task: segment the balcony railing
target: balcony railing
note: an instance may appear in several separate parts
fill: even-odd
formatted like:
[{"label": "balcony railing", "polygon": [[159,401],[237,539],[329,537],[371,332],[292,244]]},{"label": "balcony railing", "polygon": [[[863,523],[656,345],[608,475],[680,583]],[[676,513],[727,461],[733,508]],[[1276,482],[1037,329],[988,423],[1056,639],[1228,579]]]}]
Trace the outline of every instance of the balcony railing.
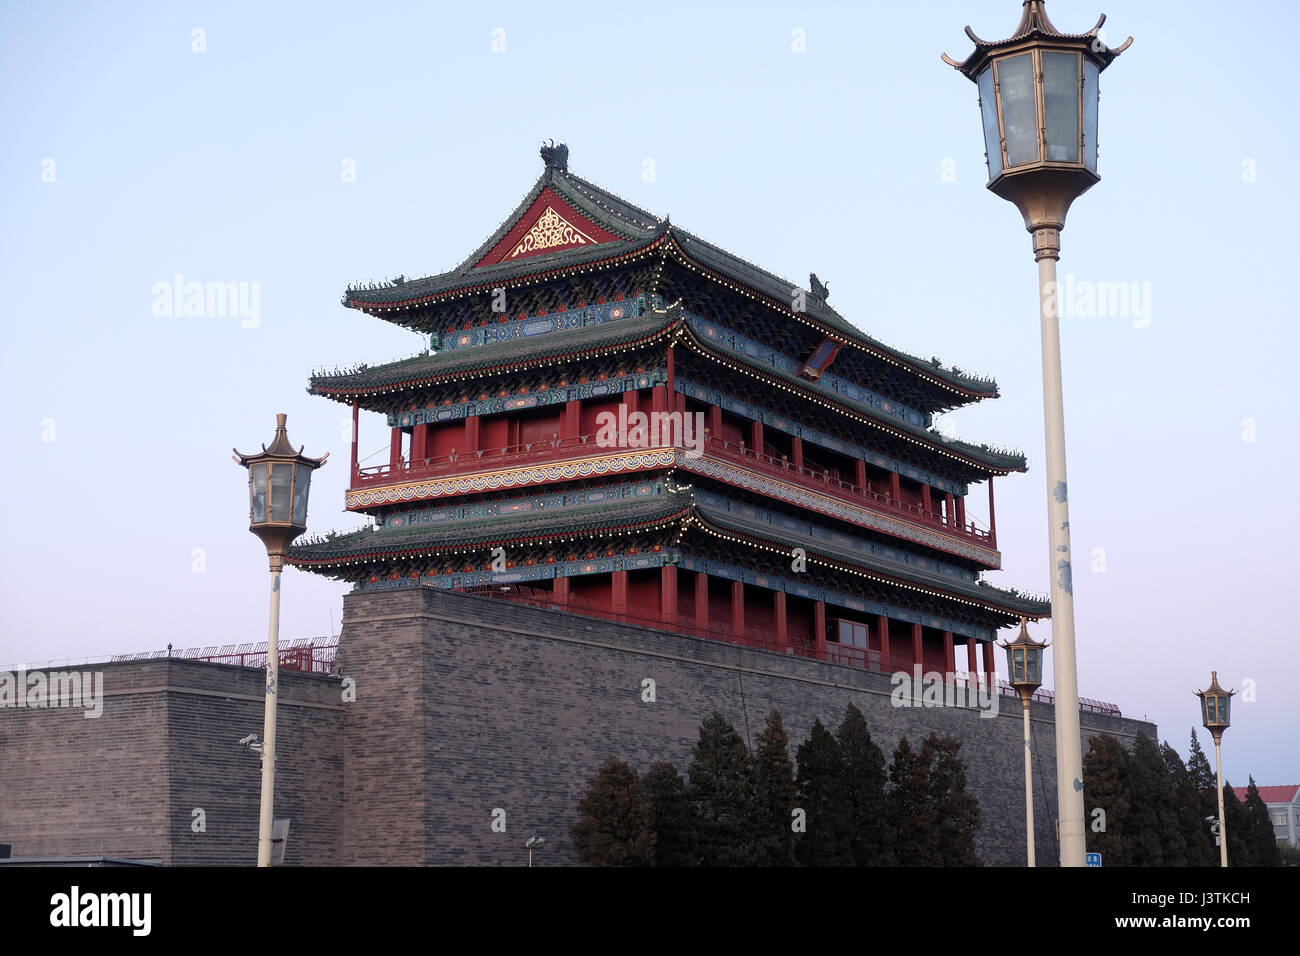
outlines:
[{"label": "balcony railing", "polygon": [[[711,456],[736,462],[750,469],[841,500],[847,503],[977,543],[989,548],[996,548],[996,541],[992,533],[969,521],[960,526],[940,514],[894,497],[888,490],[869,483],[864,487],[840,478],[836,473],[803,465],[798,467],[787,459],[756,452],[744,444],[710,437],[704,446]],[[624,446],[607,447],[598,445],[594,434],[568,438],[555,437],[521,444],[451,454],[358,469],[354,477],[354,487],[374,486],[425,478],[449,477],[498,468],[560,462],[589,455],[628,449]]]}]

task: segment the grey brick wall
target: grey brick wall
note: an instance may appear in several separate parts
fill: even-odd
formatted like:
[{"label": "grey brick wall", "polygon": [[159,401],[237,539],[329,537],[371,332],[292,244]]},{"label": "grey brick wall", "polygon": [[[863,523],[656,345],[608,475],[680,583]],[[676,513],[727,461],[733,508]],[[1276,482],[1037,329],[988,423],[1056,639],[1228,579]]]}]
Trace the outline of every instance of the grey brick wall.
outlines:
[{"label": "grey brick wall", "polygon": [[[794,747],[806,737],[815,719],[835,728],[850,700],[861,709],[887,758],[903,734],[916,742],[932,730],[961,738],[972,789],[982,806],[979,852],[988,864],[1020,865],[1024,859],[1022,728],[1019,702],[1004,698],[998,718],[981,718],[978,711],[952,708],[911,709],[891,707],[889,676],[757,650],[524,607],[473,595],[416,589],[346,596],[340,659],[345,674],[358,680],[358,702],[346,706],[345,862],[361,864],[409,863],[421,852],[426,863],[520,865],[528,858],[522,842],[532,834],[548,839],[534,865],[574,863],[568,832],[585,782],[609,753],[629,761],[642,772],[652,761],[667,759],[684,772],[701,720],[715,708],[753,739],[771,708],[780,710]],[[1037,859],[1046,865],[1055,859],[1055,748],[1051,706],[1033,704]],[[1130,742],[1140,728],[1155,736],[1151,724],[1084,713],[1084,739],[1103,730]],[[648,676],[656,682],[656,703],[641,702],[641,681]],[[491,831],[493,810],[506,813],[506,833]],[[423,771],[423,801],[413,793]]]},{"label": "grey brick wall", "polygon": [[[80,709],[0,709],[0,842],[12,843],[15,857],[106,855],[172,864],[255,864],[260,784],[259,759],[238,746],[238,739],[251,732],[262,738],[264,676],[260,670],[190,661],[160,659],[81,666],[77,670],[103,672],[103,715],[88,720]],[[285,863],[324,865],[339,862],[342,827],[342,709],[337,681],[318,676],[281,671],[275,816],[292,820]],[[195,807],[206,812],[206,833],[191,830]]]}]

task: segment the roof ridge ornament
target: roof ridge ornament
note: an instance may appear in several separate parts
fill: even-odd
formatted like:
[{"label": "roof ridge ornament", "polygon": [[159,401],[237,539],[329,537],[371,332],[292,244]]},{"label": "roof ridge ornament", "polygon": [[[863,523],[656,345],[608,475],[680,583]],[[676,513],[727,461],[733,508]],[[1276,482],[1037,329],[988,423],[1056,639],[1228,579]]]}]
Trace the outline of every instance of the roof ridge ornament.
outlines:
[{"label": "roof ridge ornament", "polygon": [[812,297],[823,303],[827,301],[829,293],[829,285],[820,281],[816,273],[810,273],[810,290]]},{"label": "roof ridge ornament", "polygon": [[557,145],[552,138],[548,143],[543,143],[540,148],[540,155],[544,162],[548,175],[551,171],[568,172],[568,155],[569,151],[567,145],[563,143]]}]

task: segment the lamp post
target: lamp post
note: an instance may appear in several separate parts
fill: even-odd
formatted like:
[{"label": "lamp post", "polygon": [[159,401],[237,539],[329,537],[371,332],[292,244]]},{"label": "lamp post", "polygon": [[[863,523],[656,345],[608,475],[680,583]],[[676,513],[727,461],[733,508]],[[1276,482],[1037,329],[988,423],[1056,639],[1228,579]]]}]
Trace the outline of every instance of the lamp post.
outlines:
[{"label": "lamp post", "polygon": [[308,497],[312,473],[326,461],[328,453],[318,459],[309,458],[294,450],[287,437],[285,413],[277,414],[277,428],[270,448],[263,444],[261,453],[246,455],[233,448],[235,462],[249,469],[250,531],[262,540],[268,554],[271,576],[271,592],[267,660],[264,727],[262,750],[262,785],[259,820],[258,867],[271,866],[276,740],[276,711],[278,676],[278,641],[281,574],[286,553],[291,542],[305,531]]},{"label": "lamp post", "polygon": [[1228,867],[1226,829],[1221,761],[1221,739],[1230,722],[1230,699],[1236,692],[1223,689],[1217,681],[1217,671],[1212,671],[1212,681],[1210,687],[1205,690],[1192,692],[1201,699],[1203,726],[1213,735],[1216,757],[1216,772],[1218,803],[1218,835],[1220,850],[1221,867]]},{"label": "lamp post", "polygon": [[1108,48],[1098,35],[1105,16],[1085,35],[1060,34],[1047,17],[1042,0],[1024,0],[1021,20],[1010,39],[992,42],[979,39],[968,26],[964,29],[976,48],[962,63],[943,55],[943,60],[977,84],[991,191],[1016,205],[1031,236],[1038,266],[1044,394],[1052,623],[1055,643],[1054,674],[1060,850],[1061,866],[1085,865],[1084,806],[1073,605],[1056,273],[1061,231],[1071,202],[1101,179],[1096,171],[1099,74],[1133,42],[1131,36],[1120,48]]},{"label": "lamp post", "polygon": [[999,644],[1007,650],[1008,670],[1011,682],[1022,701],[1025,771],[1025,789],[1027,844],[1027,867],[1036,867],[1034,832],[1030,723],[1030,699],[1041,684],[1043,652],[1049,642],[1035,642],[1027,632],[1027,621],[1022,616],[1020,633],[1014,641]]}]

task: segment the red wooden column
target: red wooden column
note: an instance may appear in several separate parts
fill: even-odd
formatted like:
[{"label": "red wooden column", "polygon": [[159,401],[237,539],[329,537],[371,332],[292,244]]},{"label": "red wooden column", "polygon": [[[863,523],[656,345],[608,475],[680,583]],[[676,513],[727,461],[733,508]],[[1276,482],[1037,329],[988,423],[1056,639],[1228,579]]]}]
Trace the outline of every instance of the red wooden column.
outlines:
[{"label": "red wooden column", "polygon": [[774,592],[774,609],[776,622],[777,640],[779,647],[784,650],[790,646],[788,631],[786,593],[779,590]]},{"label": "red wooden column", "polygon": [[892,501],[896,502],[901,501],[901,496],[900,477],[897,471],[890,472],[890,494]]},{"label": "red wooden column", "polygon": [[625,392],[623,401],[627,408],[629,419],[631,415],[639,410],[639,392],[635,390],[630,390]]},{"label": "red wooden column", "polygon": [[967,642],[968,670],[971,675],[975,675],[978,671],[977,648],[977,641],[972,637],[968,637]]},{"label": "red wooden column", "polygon": [[928,513],[932,513],[932,501],[931,486],[927,483],[922,484],[922,502],[923,510]]},{"label": "red wooden column", "polygon": [[887,616],[881,614],[878,618],[877,628],[879,632],[882,669],[892,669],[892,657],[890,647],[889,628],[889,624]]},{"label": "red wooden column", "polygon": [[965,512],[964,497],[959,497],[955,499],[956,505],[956,527],[964,531],[966,526],[965,517]]},{"label": "red wooden column", "polygon": [[738,634],[744,634],[744,587],[742,581],[732,581],[731,608],[731,621],[733,633]]},{"label": "red wooden column", "polygon": [[864,460],[855,460],[855,481],[858,487],[865,490],[867,485],[866,468],[866,464]]},{"label": "red wooden column", "polygon": [[754,453],[757,455],[763,454],[764,446],[763,422],[751,422],[751,433],[750,444]]},{"label": "red wooden column", "polygon": [[566,402],[563,429],[561,436],[562,440],[577,440],[580,434],[581,422],[581,400],[574,399]]},{"label": "red wooden column", "polygon": [[955,500],[953,494],[947,493],[945,499],[946,503],[945,522],[951,526],[955,526]]},{"label": "red wooden column", "polygon": [[390,466],[394,469],[399,468],[401,464],[403,433],[401,428],[393,428],[390,443]]},{"label": "red wooden column", "polygon": [[351,484],[355,485],[357,481],[359,472],[358,455],[359,429],[359,404],[355,399],[352,406],[351,464]]},{"label": "red wooden column", "polygon": [[553,594],[553,599],[555,603],[562,605],[567,605],[569,600],[570,592],[570,578],[561,576],[554,579]]},{"label": "red wooden column", "polygon": [[628,573],[625,569],[612,572],[611,579],[611,611],[617,615],[627,615]]},{"label": "red wooden column", "polygon": [[413,426],[410,458],[412,465],[423,465],[427,455],[427,440],[430,426],[426,424]]},{"label": "red wooden column", "polygon": [[990,539],[992,545],[996,548],[997,542],[994,497],[993,476],[990,474],[988,485],[989,509]]},{"label": "red wooden column", "polygon": [[951,674],[955,673],[955,656],[954,637],[951,631],[944,631],[944,638],[945,662],[945,669],[946,673]]},{"label": "red wooden column", "polygon": [[722,410],[720,406],[712,405],[709,410],[709,427],[711,439],[721,442],[723,440],[722,417]]},{"label": "red wooden column", "polygon": [[656,386],[652,391],[652,413],[661,413],[667,411],[667,394],[665,386]]},{"label": "red wooden column", "polygon": [[913,662],[923,664],[922,625],[915,623],[912,626],[912,642]]},{"label": "red wooden column", "polygon": [[661,605],[660,618],[663,623],[675,624],[677,619],[678,594],[677,581],[677,566],[669,564],[661,567]]},{"label": "red wooden column", "polygon": [[709,621],[708,576],[704,571],[697,571],[695,577],[695,625],[698,630],[708,630]]},{"label": "red wooden column", "polygon": [[801,469],[804,463],[803,452],[803,443],[801,437],[796,436],[792,438],[792,451],[791,460],[795,469]]},{"label": "red wooden column", "polygon": [[984,643],[984,665],[987,678],[990,687],[994,686],[995,682],[994,649],[993,641]]},{"label": "red wooden column", "polygon": [[481,418],[476,415],[465,418],[464,453],[472,456],[480,449],[480,430]]},{"label": "red wooden column", "polygon": [[822,660],[826,659],[826,606],[824,601],[816,601],[814,607],[814,651],[817,659]]}]

